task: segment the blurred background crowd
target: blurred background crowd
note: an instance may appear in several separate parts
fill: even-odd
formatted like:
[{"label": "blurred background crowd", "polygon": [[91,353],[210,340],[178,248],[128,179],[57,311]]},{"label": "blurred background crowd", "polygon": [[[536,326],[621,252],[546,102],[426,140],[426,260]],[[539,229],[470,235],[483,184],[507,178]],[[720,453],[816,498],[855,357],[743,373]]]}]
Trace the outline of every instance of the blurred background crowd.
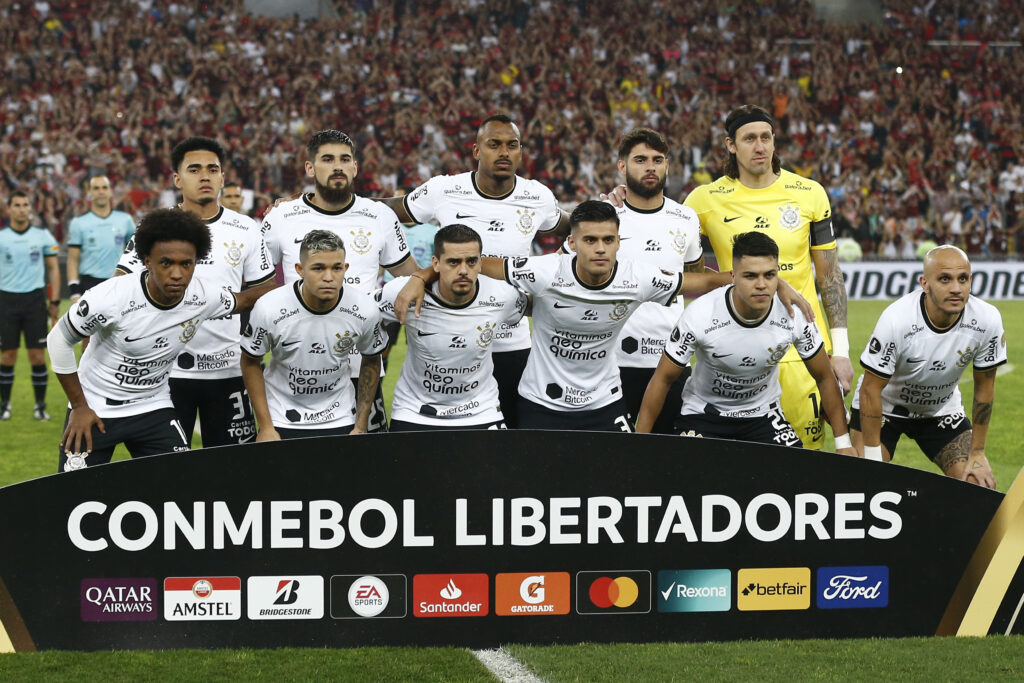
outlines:
[{"label": "blurred background crowd", "polygon": [[761,103],[776,116],[778,150],[786,168],[824,184],[832,199],[836,228],[866,258],[912,258],[922,243],[954,243],[983,258],[1019,258],[1024,252],[1024,50],[1024,4],[1017,0],[885,0],[880,20],[853,24],[822,21],[808,0],[629,0],[560,2],[553,0],[360,0],[336,3],[336,21],[248,16],[239,0],[182,3],[169,0],[53,0],[1,4],[0,15],[0,197],[15,188],[30,192],[40,221],[61,240],[71,219],[87,209],[80,182],[91,174],[109,174],[123,208],[135,214],[174,203],[168,154],[176,142],[192,133],[217,137],[231,150],[228,177],[254,193],[257,218],[273,199],[303,190],[304,143],[315,130],[339,127],[360,146],[360,194],[391,196],[437,174],[470,171],[476,126],[488,114],[505,111],[521,124],[526,152],[523,175],[544,181],[567,207],[617,184],[614,146],[621,133],[640,124],[656,128],[668,138],[673,154],[667,193],[680,200],[694,187],[722,174],[724,114],[739,103]]}]

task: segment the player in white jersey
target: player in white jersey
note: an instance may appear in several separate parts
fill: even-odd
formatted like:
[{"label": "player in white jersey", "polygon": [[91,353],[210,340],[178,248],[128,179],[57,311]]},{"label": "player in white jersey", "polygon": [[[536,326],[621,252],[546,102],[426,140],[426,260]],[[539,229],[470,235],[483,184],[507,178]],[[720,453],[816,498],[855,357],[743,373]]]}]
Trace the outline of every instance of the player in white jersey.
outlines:
[{"label": "player in white jersey", "polygon": [[[618,258],[649,263],[668,270],[700,273],[705,271],[699,219],[693,210],[663,196],[668,166],[668,144],[660,134],[648,128],[637,128],[625,134],[619,144],[617,168],[626,181],[624,201],[617,211],[620,221]],[[626,322],[619,337],[615,352],[627,408],[633,416],[637,416],[644,393],[659,361],[669,335],[683,310],[685,300],[681,297],[668,307],[646,302]],[[668,394],[663,408],[652,429],[653,433],[672,434],[675,420],[680,413],[682,390],[690,369],[685,368]]]},{"label": "player in white jersey", "polygon": [[[420,317],[407,319],[406,335],[408,348],[392,404],[391,431],[454,429],[505,429],[499,400],[497,383],[493,376],[492,349],[495,333],[504,324],[515,324],[522,318],[529,299],[522,291],[491,278],[478,278],[481,267],[481,239],[477,232],[465,225],[455,224],[443,227],[434,237],[432,269],[438,273],[438,280],[428,291]],[[393,304],[406,281],[402,277],[387,283],[378,295],[384,321],[398,321]]]},{"label": "player in white jersey", "polygon": [[[182,193],[181,208],[196,214],[207,223],[211,234],[212,246],[209,254],[197,263],[196,273],[208,286],[218,288],[226,287],[234,291],[252,288],[263,294],[274,287],[274,272],[260,226],[250,218],[220,206],[217,198],[223,182],[224,149],[211,138],[193,137],[180,142],[172,151],[171,162],[174,169],[174,184]],[[170,380],[171,398],[190,443],[198,411],[204,447],[242,443],[255,439],[256,427],[250,402],[241,377],[239,341],[242,322],[236,317],[212,321],[199,330],[195,338],[177,359]],[[143,268],[130,243],[118,264],[118,273],[136,273]]]},{"label": "player in white jersey", "polygon": [[[483,240],[482,256],[505,258],[530,256],[535,233],[550,231],[563,235],[568,233],[568,215],[559,208],[552,192],[538,181],[522,178],[516,174],[522,163],[523,153],[519,128],[507,115],[493,115],[484,120],[478,130],[472,153],[478,164],[476,171],[450,176],[435,176],[406,196],[383,199],[405,223],[465,224],[478,232]],[[525,320],[516,325],[502,327],[495,334],[493,360],[503,414],[509,429],[517,426],[518,386],[529,354],[530,330]],[[422,301],[422,284],[413,279],[415,299]]]},{"label": "player in white jersey", "polygon": [[821,390],[824,411],[834,429],[838,453],[856,455],[850,439],[842,396],[816,324],[801,312],[787,313],[776,294],[782,280],[778,276],[778,245],[764,233],[748,232],[737,236],[733,242],[733,283],[692,302],[685,310],[672,333],[644,398],[637,424],[637,432],[648,432],[674,379],[695,355],[698,361],[684,390],[682,413],[678,423],[683,435],[722,438],[798,447],[802,442],[782,413],[780,403],[779,362],[793,345]]},{"label": "player in white jersey", "polygon": [[[370,294],[377,290],[379,268],[383,267],[395,276],[408,275],[418,268],[410,253],[400,224],[393,211],[383,204],[354,194],[355,178],[358,172],[355,143],[345,134],[336,130],[324,130],[313,135],[307,145],[306,175],[314,182],[314,192],[279,204],[268,213],[263,222],[263,228],[273,261],[282,265],[286,284],[299,279],[294,266],[299,262],[299,248],[305,235],[312,229],[328,230],[340,236],[345,244],[348,267],[345,277],[345,285]],[[382,394],[379,387],[370,418],[369,432],[387,432],[387,418]],[[354,373],[358,372],[359,363],[354,356],[350,364]],[[354,387],[359,377],[353,373],[352,382]]]},{"label": "player in white jersey", "polygon": [[[920,281],[923,291],[913,291],[885,308],[860,359],[865,370],[854,397],[851,426],[855,445],[862,441],[865,458],[890,461],[901,435],[905,434],[916,441],[924,453],[949,476],[995,488],[996,483],[984,450],[994,399],[996,369],[1007,361],[1004,330],[999,310],[971,295],[971,267],[967,256],[955,246],[941,246],[927,252]],[[973,364],[974,391],[972,411],[973,423],[966,417],[958,384],[967,366]]]},{"label": "player in white jersey", "polygon": [[[250,309],[259,293],[258,289],[237,293],[210,285],[195,277],[196,263],[207,255],[211,247],[210,230],[194,213],[174,209],[151,211],[141,222],[133,242],[144,267],[139,273],[107,280],[83,294],[80,300],[65,314],[47,337],[51,362],[70,403],[60,450],[59,470],[65,471],[109,462],[117,443],[124,443],[133,457],[188,450],[188,441],[175,413],[168,386],[169,372],[180,352],[190,344],[205,321]],[[73,345],[87,337],[93,338],[78,364],[75,359]]]},{"label": "player in white jersey", "polygon": [[[311,230],[300,244],[300,263],[295,267],[300,279],[265,296],[254,308],[242,341],[244,377],[259,425],[258,441],[365,433],[380,374],[380,354],[386,344],[375,299],[360,289],[345,285],[346,253],[342,239],[332,231]],[[349,365],[353,348],[361,356],[358,387],[353,389]],[[265,371],[259,365],[267,352],[272,354]]]}]

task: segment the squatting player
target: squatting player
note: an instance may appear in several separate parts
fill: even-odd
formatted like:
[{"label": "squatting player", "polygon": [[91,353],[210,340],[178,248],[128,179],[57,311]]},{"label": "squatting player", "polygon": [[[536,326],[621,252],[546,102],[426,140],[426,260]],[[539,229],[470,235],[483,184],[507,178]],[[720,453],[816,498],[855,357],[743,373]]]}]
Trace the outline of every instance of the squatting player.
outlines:
[{"label": "squatting player", "polygon": [[[479,233],[483,242],[482,252],[485,257],[525,257],[530,255],[536,233],[551,231],[563,235],[568,232],[568,216],[558,205],[552,192],[540,182],[516,176],[524,158],[520,130],[510,117],[498,114],[486,118],[478,129],[473,151],[478,170],[451,176],[435,176],[406,196],[383,199],[405,223],[433,222],[441,226],[458,223],[471,227]],[[528,324],[523,321],[512,327],[503,327],[495,332],[493,360],[503,414],[509,428],[517,428],[518,385],[529,355],[530,335]]]},{"label": "squatting player", "polygon": [[[303,237],[295,270],[299,279],[264,296],[254,308],[242,340],[242,370],[259,426],[258,441],[365,433],[380,375],[380,354],[386,344],[375,299],[360,288],[345,286],[346,252],[342,239],[329,230],[312,230]],[[350,364],[354,349],[361,359],[357,388],[352,387]],[[259,365],[267,351],[272,355],[265,371]]]},{"label": "squatting player", "polygon": [[[432,266],[439,279],[427,292],[419,318],[406,318],[407,354],[395,389],[392,407],[391,431],[454,429],[502,429],[506,427],[499,403],[497,383],[493,376],[492,348],[496,330],[518,323],[527,307],[528,298],[522,291],[492,278],[480,278],[482,243],[478,233],[466,225],[455,224],[439,229],[434,238]],[[386,284],[378,295],[383,320],[397,322],[393,303],[407,280],[400,277]]]},{"label": "squatting player", "polygon": [[674,329],[646,393],[637,422],[637,432],[649,432],[672,383],[694,355],[698,361],[683,391],[682,413],[678,423],[683,435],[740,440],[795,447],[802,443],[780,410],[779,364],[792,345],[815,380],[823,399],[823,409],[832,424],[839,453],[855,455],[847,428],[845,406],[816,325],[799,312],[789,315],[777,298],[779,257],[778,246],[765,233],[749,232],[737,236],[732,243],[733,283],[694,300],[686,309]]},{"label": "squatting player", "polygon": [[[194,276],[197,262],[205,258],[211,249],[210,229],[194,213],[176,209],[151,211],[140,223],[133,242],[143,268],[139,273],[110,279],[85,292],[47,336],[51,363],[70,404],[61,441],[58,472],[109,462],[117,443],[124,443],[132,457],[189,450],[188,440],[174,409],[168,385],[169,372],[180,353],[189,345],[205,321],[250,309],[259,293],[258,289],[238,293],[210,286]],[[73,345],[89,336],[93,340],[76,364]]]},{"label": "squatting player", "polygon": [[[862,441],[865,458],[891,460],[901,435],[906,435],[915,440],[925,454],[948,475],[995,489],[996,483],[984,450],[993,405],[996,369],[1007,361],[1004,328],[997,308],[971,295],[971,267],[966,255],[954,246],[938,246],[927,253],[920,282],[923,290],[911,292],[885,308],[860,359],[865,371],[854,397],[851,428],[855,445]],[[966,366],[973,365],[974,393],[971,421],[966,417],[958,385]]]},{"label": "squatting player", "polygon": [[[347,248],[346,257],[349,267],[345,275],[345,286],[370,294],[376,292],[379,268],[383,267],[395,276],[408,275],[418,268],[410,253],[400,224],[393,211],[384,204],[356,195],[354,189],[358,168],[355,143],[345,134],[336,130],[322,130],[313,135],[307,145],[306,175],[314,182],[314,192],[276,205],[264,219],[263,228],[273,261],[282,265],[286,284],[299,279],[295,266],[299,263],[299,251],[304,237],[312,228],[330,231],[340,236]],[[370,417],[368,432],[387,432],[387,419],[382,391],[378,387]],[[353,348],[351,381],[354,389],[358,381],[358,352]]]}]

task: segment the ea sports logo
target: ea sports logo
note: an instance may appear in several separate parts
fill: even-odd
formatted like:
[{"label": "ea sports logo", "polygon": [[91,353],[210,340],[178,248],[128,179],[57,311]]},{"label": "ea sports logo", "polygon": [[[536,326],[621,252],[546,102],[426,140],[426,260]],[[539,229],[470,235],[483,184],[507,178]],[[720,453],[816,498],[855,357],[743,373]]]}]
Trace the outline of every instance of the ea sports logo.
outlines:
[{"label": "ea sports logo", "polygon": [[353,612],[362,617],[374,617],[384,611],[389,602],[389,591],[384,582],[375,576],[365,576],[358,579],[351,584],[348,591],[348,599],[349,605]]}]

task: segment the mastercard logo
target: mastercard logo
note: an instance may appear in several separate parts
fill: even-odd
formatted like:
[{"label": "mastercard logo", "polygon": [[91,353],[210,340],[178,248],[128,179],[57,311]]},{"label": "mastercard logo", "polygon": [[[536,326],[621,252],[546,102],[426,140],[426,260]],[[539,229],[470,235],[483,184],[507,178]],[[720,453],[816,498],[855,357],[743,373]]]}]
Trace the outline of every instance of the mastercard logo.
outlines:
[{"label": "mastercard logo", "polygon": [[591,583],[588,594],[591,602],[596,606],[602,608],[616,607],[623,608],[632,606],[637,600],[639,593],[639,587],[633,579],[623,576],[614,578],[600,577]]},{"label": "mastercard logo", "polygon": [[621,570],[617,571],[582,571],[577,573],[576,587],[577,593],[576,605],[578,614],[618,614],[647,613],[651,611],[651,595],[652,591],[651,572],[644,570]]}]

